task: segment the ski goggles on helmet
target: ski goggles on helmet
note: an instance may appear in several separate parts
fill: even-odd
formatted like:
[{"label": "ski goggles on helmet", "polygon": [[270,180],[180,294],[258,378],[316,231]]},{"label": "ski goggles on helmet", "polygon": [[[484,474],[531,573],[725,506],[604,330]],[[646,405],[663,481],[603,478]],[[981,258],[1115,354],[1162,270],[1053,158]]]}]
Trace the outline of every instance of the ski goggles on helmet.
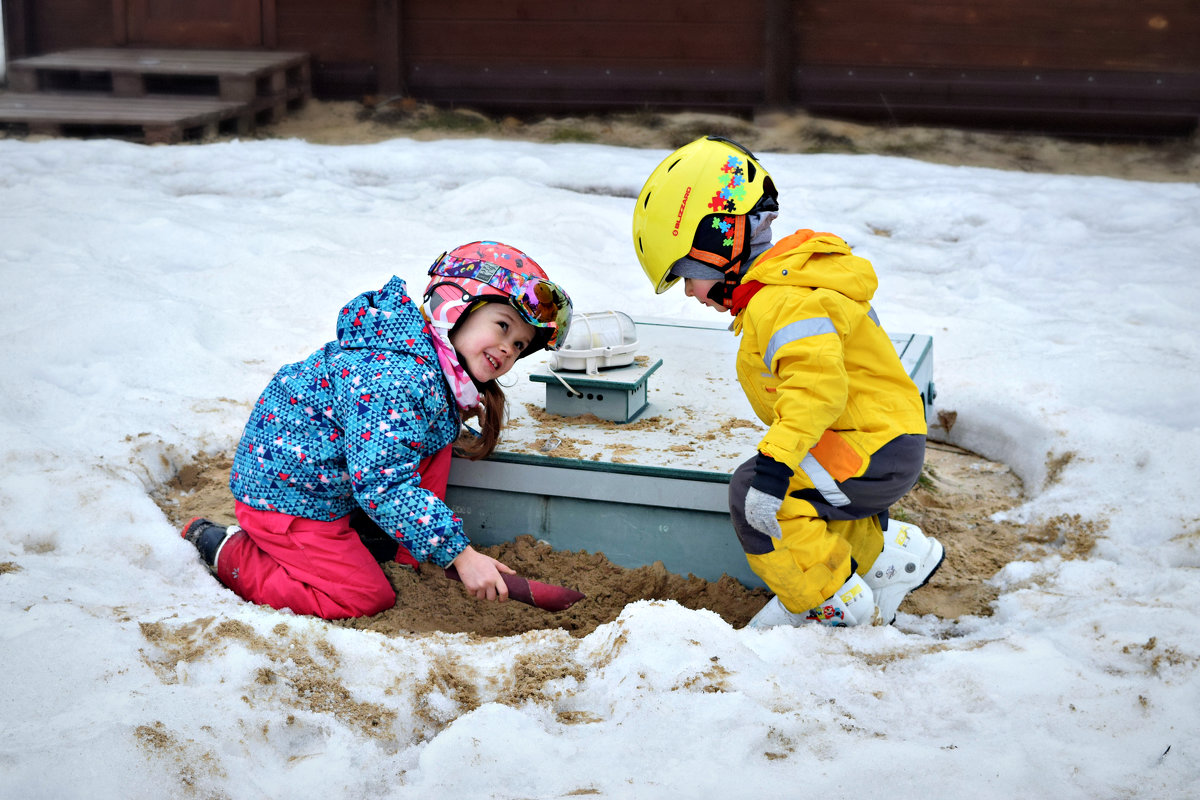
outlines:
[{"label": "ski goggles on helmet", "polygon": [[[548,332],[544,347],[557,350],[565,340],[572,315],[572,304],[568,295],[561,287],[547,279],[515,272],[489,261],[473,259],[466,259],[443,253],[429,269],[429,275],[443,277],[460,286],[472,296],[482,299],[503,295],[529,325]],[[480,286],[471,287],[472,282]]]}]

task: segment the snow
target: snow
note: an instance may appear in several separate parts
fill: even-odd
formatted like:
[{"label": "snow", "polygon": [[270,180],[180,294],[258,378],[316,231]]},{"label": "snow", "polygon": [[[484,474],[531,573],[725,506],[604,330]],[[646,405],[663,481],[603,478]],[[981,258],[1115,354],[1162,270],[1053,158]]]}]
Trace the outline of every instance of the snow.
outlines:
[{"label": "snow", "polygon": [[995,615],[952,622],[901,614],[893,628],[734,630],[713,613],[642,602],[580,641],[553,630],[493,641],[446,635],[388,638],[246,604],[213,582],[148,494],[199,453],[230,450],[252,402],[275,368],[329,340],[342,302],[399,274],[420,290],[427,265],[445,248],[484,237],[523,247],[569,288],[578,308],[710,322],[720,320],[679,291],[653,296],[634,258],[628,235],[634,194],[665,152],[479,140],[330,147],[281,140],[151,148],[111,141],[0,141],[0,325],[7,345],[0,358],[7,408],[0,425],[0,784],[4,797],[649,797],[762,796],[1193,797],[1200,780],[1200,516],[1195,478],[1200,472],[1200,278],[1200,187],[936,166],[890,157],[761,154],[782,192],[781,232],[804,226],[841,233],[881,275],[875,307],[888,330],[933,335],[938,408],[958,413],[947,440],[1013,466],[1029,493],[1010,518],[1030,522],[1069,514],[1108,525],[1085,560],[1016,562],[999,574]]}]

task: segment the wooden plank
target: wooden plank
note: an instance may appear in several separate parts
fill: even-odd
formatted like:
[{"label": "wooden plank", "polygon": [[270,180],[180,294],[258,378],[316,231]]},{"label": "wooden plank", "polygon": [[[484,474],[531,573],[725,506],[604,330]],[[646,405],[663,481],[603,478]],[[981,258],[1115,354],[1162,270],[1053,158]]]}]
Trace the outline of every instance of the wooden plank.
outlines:
[{"label": "wooden plank", "polygon": [[1129,52],[1117,48],[1076,50],[1063,43],[1024,41],[980,43],[959,38],[933,42],[918,39],[896,40],[882,36],[878,38],[838,41],[833,39],[803,40],[797,45],[805,55],[804,63],[829,65],[844,64],[933,67],[948,66],[967,68],[1022,68],[1032,70],[1081,69],[1168,70],[1186,72],[1200,70],[1200,63],[1190,67],[1188,62],[1167,54]]},{"label": "wooden plank", "polygon": [[1124,0],[1059,0],[1049,3],[1039,0],[1009,0],[999,3],[988,0],[927,0],[918,4],[904,0],[856,0],[854,25],[847,24],[845,3],[837,0],[805,0],[795,5],[796,20],[837,34],[844,30],[852,31],[863,23],[880,24],[898,29],[942,27],[978,28],[1023,28],[1029,31],[1075,29],[1105,30],[1120,26],[1127,34],[1134,35],[1145,29],[1160,30],[1174,26],[1195,27],[1195,4],[1190,0],[1143,0],[1134,4]]},{"label": "wooden plank", "polygon": [[33,14],[32,10],[33,0],[1,0],[0,5],[0,13],[2,20],[0,27],[0,34],[6,37],[6,58],[11,59],[28,55],[35,46],[36,38],[33,34],[32,27]]},{"label": "wooden plank", "polygon": [[296,67],[308,59],[308,54],[300,52],[168,49],[146,48],[81,48],[19,59],[13,62],[19,66],[45,70],[79,70],[84,71],[133,70],[149,75],[208,75],[257,76],[276,70]]},{"label": "wooden plank", "polygon": [[257,47],[263,45],[261,0],[191,0],[187,3],[176,0],[125,0],[127,7],[127,21],[128,41],[135,44],[174,47]]},{"label": "wooden plank", "polygon": [[128,0],[112,0],[112,10],[113,44],[123,46],[128,43]]},{"label": "wooden plank", "polygon": [[1066,0],[1056,3],[1015,0],[1003,3],[962,0],[911,3],[888,0],[859,0],[854,27],[845,25],[845,5],[831,0],[809,0],[795,7],[793,21],[806,63],[866,63],[980,67],[1176,69],[1180,71],[1200,69],[1200,17],[1189,0],[1155,0],[1134,4],[1104,0]]},{"label": "wooden plank", "polygon": [[[267,53],[251,51],[179,51],[131,48],[122,50],[86,49],[48,54],[19,60],[15,65],[16,80],[12,87],[22,92],[48,88],[72,90],[105,89],[103,85],[83,85],[81,78],[86,75],[108,76],[108,89],[118,97],[140,97],[148,93],[215,94],[224,100],[249,102],[263,96],[275,101],[306,100],[311,94],[311,75],[308,55],[301,53]],[[148,87],[148,79],[158,79],[159,85]],[[176,84],[185,79],[189,82],[183,89]],[[202,83],[209,79],[215,81],[210,87]]]},{"label": "wooden plank", "polygon": [[794,51],[791,34],[790,0],[767,0],[763,34],[764,42],[763,58],[765,74],[764,95],[767,106],[781,107],[787,104],[790,98],[789,84],[794,61]]},{"label": "wooden plank", "polygon": [[414,89],[434,87],[452,89],[457,86],[503,91],[582,90],[603,88],[625,93],[664,90],[686,90],[698,95],[708,91],[738,91],[761,98],[763,82],[762,69],[730,67],[710,71],[703,81],[697,81],[695,71],[687,68],[659,69],[584,67],[545,69],[535,66],[525,67],[514,65],[483,70],[469,65],[447,64],[431,64],[415,69],[412,78]]},{"label": "wooden plank", "polygon": [[[31,31],[30,50],[22,56],[75,47],[105,47],[114,46],[112,16],[112,0],[33,0],[29,3],[31,14]],[[0,0],[5,6],[10,0]],[[9,53],[11,58],[17,53]]]},{"label": "wooden plank", "polygon": [[537,21],[501,21],[488,24],[488,36],[480,38],[478,24],[470,21],[452,20],[436,22],[405,20],[411,63],[431,61],[483,62],[501,60],[511,63],[542,63],[565,59],[575,63],[615,63],[643,59],[692,63],[706,67],[761,64],[762,20],[756,23],[738,18],[727,22],[679,23],[656,22],[633,26],[618,22],[585,26]]},{"label": "wooden plank", "polygon": [[219,78],[219,95],[221,99],[242,102],[249,102],[257,96],[257,80],[254,76],[238,75],[224,75]]},{"label": "wooden plank", "polygon": [[10,88],[15,91],[25,93],[38,91],[38,75],[36,70],[25,68],[18,63],[10,63],[7,69],[7,77]]},{"label": "wooden plank", "polygon": [[237,133],[244,134],[254,126],[254,112],[249,106],[206,98],[118,98],[96,95],[0,94],[0,124],[25,125],[30,132],[59,136],[72,133],[73,129],[84,128],[91,133],[139,140],[149,143],[174,143],[189,137],[198,138],[218,132],[223,125],[233,125]]},{"label": "wooden plank", "polygon": [[1129,135],[1179,135],[1195,128],[1200,112],[1200,74],[1178,75],[1124,72],[1060,71],[1039,74],[1021,70],[900,69],[874,66],[840,67],[809,65],[797,70],[793,89],[805,107],[814,113],[866,119],[885,119],[895,123],[965,124],[971,127],[1007,128],[1065,133],[1100,132]]},{"label": "wooden plank", "polygon": [[376,67],[378,92],[385,97],[393,97],[403,93],[403,70],[401,29],[402,12],[400,0],[377,0],[376,5],[377,23],[378,29],[376,47]]},{"label": "wooden plank", "polygon": [[97,95],[64,95],[0,93],[0,122],[23,122],[32,120],[76,123],[81,124],[169,124],[190,125],[211,119],[225,119],[248,113],[248,109],[242,104],[207,98],[115,98]]},{"label": "wooden plank", "polygon": [[566,106],[592,109],[629,107],[634,98],[651,98],[655,106],[698,109],[743,111],[763,103],[763,74],[761,69],[731,68],[710,71],[699,81],[693,69],[569,68],[551,70],[513,65],[483,70],[456,64],[426,65],[412,68],[409,89],[413,96],[425,101],[462,103],[481,108],[524,109],[542,109]]},{"label": "wooden plank", "polygon": [[560,0],[405,0],[405,18],[410,21],[427,20],[448,21],[471,20],[489,24],[500,21],[550,21],[631,25],[654,22],[671,24],[689,22],[724,24],[747,22],[756,26],[762,23],[762,2],[744,2],[733,4],[723,0],[606,0],[602,3],[564,2]]},{"label": "wooden plank", "polygon": [[274,49],[277,45],[278,37],[276,4],[276,0],[262,0],[261,9],[262,45],[269,49]]},{"label": "wooden plank", "polygon": [[113,95],[120,97],[140,97],[146,94],[145,80],[140,73],[121,70],[112,72],[111,77]]},{"label": "wooden plank", "polygon": [[[1174,76],[1132,73],[1062,72],[1034,75],[1013,71],[900,70],[874,67],[837,68],[809,66],[797,71],[798,89],[810,102],[817,99],[834,100],[840,95],[853,102],[894,105],[900,103],[924,104],[930,102],[973,106],[1045,108],[1120,106],[1129,111],[1153,112],[1174,110],[1195,115],[1200,109],[1200,75]],[[1191,111],[1180,105],[1190,98]]]},{"label": "wooden plank", "polygon": [[284,49],[312,52],[323,68],[327,65],[356,64],[373,71],[375,63],[378,28],[375,5],[377,0],[290,0],[279,5],[277,21],[278,37],[277,46]]},{"label": "wooden plank", "polygon": [[311,95],[312,70],[310,61],[306,59],[302,63],[297,66],[290,69],[289,72],[292,76],[290,88],[299,92],[302,96],[307,97]]},{"label": "wooden plank", "polygon": [[919,45],[932,50],[927,57],[936,59],[939,48],[946,45],[1019,47],[1024,46],[1030,49],[1058,48],[1080,53],[1113,54],[1140,54],[1152,61],[1169,52],[1193,62],[1197,59],[1196,41],[1183,31],[1155,33],[1142,36],[1131,36],[1128,28],[1119,25],[1095,29],[1082,27],[1053,29],[1047,28],[989,26],[984,27],[928,26],[901,27],[882,20],[867,20],[852,30],[833,31],[810,28],[799,37],[811,47],[833,51],[838,48],[853,50],[867,43],[877,46],[898,45]]}]

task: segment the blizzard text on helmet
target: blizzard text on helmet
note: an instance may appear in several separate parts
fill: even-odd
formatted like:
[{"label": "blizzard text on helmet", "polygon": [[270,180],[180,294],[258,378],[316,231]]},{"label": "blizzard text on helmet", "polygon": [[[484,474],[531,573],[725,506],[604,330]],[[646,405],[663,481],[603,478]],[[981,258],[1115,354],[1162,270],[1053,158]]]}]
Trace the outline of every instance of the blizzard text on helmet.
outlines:
[{"label": "blizzard text on helmet", "polygon": [[677,215],[676,221],[672,231],[672,236],[677,237],[679,236],[679,231],[685,210],[692,188],[690,185],[685,190]]}]

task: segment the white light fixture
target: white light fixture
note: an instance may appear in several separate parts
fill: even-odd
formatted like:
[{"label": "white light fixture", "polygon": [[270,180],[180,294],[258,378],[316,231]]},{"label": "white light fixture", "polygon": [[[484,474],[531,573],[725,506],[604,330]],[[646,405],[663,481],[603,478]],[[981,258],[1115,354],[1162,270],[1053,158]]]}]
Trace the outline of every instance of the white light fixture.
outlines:
[{"label": "white light fixture", "polygon": [[636,326],[628,315],[617,311],[605,311],[573,315],[566,341],[561,349],[550,354],[549,365],[552,370],[585,371],[589,374],[597,374],[601,368],[625,366],[633,363],[638,345]]}]

